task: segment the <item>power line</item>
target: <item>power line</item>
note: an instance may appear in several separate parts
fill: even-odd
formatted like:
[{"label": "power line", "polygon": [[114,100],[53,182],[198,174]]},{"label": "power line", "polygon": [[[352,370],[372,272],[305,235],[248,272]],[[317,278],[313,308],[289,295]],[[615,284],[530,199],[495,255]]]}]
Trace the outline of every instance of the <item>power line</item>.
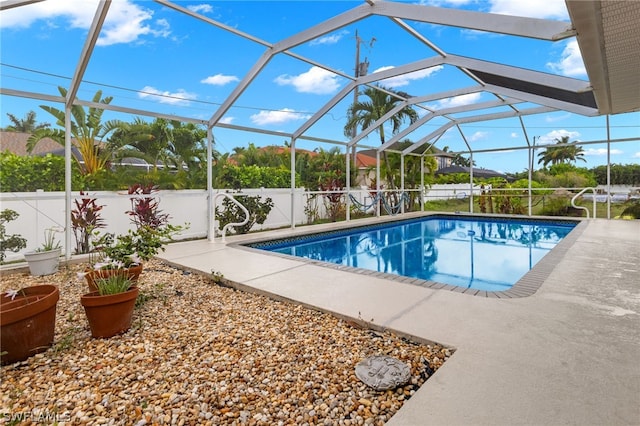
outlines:
[{"label": "power line", "polygon": [[[125,91],[134,93],[141,94],[180,101],[190,102],[214,106],[221,106],[221,103],[192,99],[187,99],[183,97],[171,95],[161,94],[114,85],[86,80],[82,80],[83,83]],[[33,73],[67,80],[71,81],[71,78],[66,76],[56,74],[13,65],[0,62],[1,66],[12,68],[19,70]],[[234,105],[233,108],[261,111],[280,112],[280,110],[275,109],[238,105]],[[0,76],[13,78],[40,84],[53,85],[42,81],[34,80],[0,73]],[[286,111],[292,114],[313,114],[313,111]]]}]

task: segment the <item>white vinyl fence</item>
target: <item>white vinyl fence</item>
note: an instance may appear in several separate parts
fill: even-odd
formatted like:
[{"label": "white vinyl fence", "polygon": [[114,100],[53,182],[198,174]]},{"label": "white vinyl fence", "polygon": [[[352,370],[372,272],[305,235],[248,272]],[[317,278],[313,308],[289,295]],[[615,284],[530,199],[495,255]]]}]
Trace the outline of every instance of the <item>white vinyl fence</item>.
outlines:
[{"label": "white vinyl fence", "polygon": [[[59,229],[57,237],[64,249],[65,203],[65,192],[38,192],[0,193],[0,210],[9,209],[16,211],[19,215],[17,220],[5,224],[7,234],[18,234],[27,239],[27,248],[18,253],[7,252],[5,261],[19,260],[23,257],[22,252],[39,248],[43,242],[45,230],[51,228]],[[176,225],[189,224],[188,228],[182,231],[175,239],[206,238],[208,228],[207,217],[208,203],[206,190],[162,190],[152,195],[160,200],[159,209],[170,216],[170,223]],[[120,192],[102,191],[92,191],[82,197],[77,191],[72,193],[72,209],[76,208],[73,200],[84,198],[96,198],[98,205],[104,206],[100,212],[106,226],[100,231],[121,234],[134,227],[130,217],[125,213],[131,209],[130,197],[125,190]],[[254,226],[253,230],[259,230],[291,226],[291,207],[292,197],[290,188],[282,189],[243,189],[241,195],[270,197],[275,204],[264,224]],[[307,223],[304,211],[306,198],[304,189],[298,189],[294,192],[296,209],[294,215],[296,224]],[[71,251],[75,251],[75,240],[72,235]],[[218,199],[219,209],[223,199]],[[215,194],[226,190],[214,190]]]}]

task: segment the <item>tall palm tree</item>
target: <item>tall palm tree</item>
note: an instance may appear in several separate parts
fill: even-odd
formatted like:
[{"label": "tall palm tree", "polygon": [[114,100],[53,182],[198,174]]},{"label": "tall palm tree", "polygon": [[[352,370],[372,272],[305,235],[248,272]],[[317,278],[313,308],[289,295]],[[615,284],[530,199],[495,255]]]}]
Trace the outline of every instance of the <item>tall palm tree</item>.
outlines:
[{"label": "tall palm tree", "polygon": [[8,118],[13,124],[8,126],[3,130],[7,131],[18,132],[31,133],[36,130],[50,127],[50,123],[37,123],[36,118],[36,113],[32,110],[26,113],[24,119],[19,119],[11,113],[7,113]]},{"label": "tall palm tree", "polygon": [[549,164],[553,165],[563,163],[575,162],[578,160],[586,162],[583,148],[577,144],[577,142],[569,142],[569,136],[563,136],[563,137],[555,139],[556,145],[563,145],[561,146],[548,146],[542,151],[538,153],[539,160],[537,164],[542,164],[544,168]]},{"label": "tall palm tree", "polygon": [[[402,98],[408,99],[409,95],[403,92],[398,92],[379,86],[379,88],[387,91],[387,92],[371,87],[366,87],[362,94],[370,99],[352,104],[347,113],[347,122],[344,128],[344,133],[346,137],[351,137],[357,128],[366,129],[387,113],[397,106],[398,103],[402,102]],[[418,116],[416,111],[412,107],[407,106],[389,119],[392,126],[392,134],[396,134],[400,129],[402,124],[408,119],[411,124],[417,120]],[[379,135],[381,144],[385,144],[385,132],[384,123],[376,129]],[[383,158],[386,169],[386,175],[391,177],[392,173],[389,165],[386,151],[383,151]],[[391,188],[396,188],[392,178],[388,183]],[[386,92],[394,93],[398,96],[394,96]]]},{"label": "tall palm tree", "polygon": [[[71,124],[72,143],[77,149],[81,158],[74,157],[78,164],[82,174],[92,174],[104,169],[112,158],[112,154],[108,146],[100,143],[108,134],[121,126],[122,122],[118,120],[108,121],[102,124],[101,119],[104,110],[93,107],[88,108],[88,114],[82,106],[72,105],[71,110],[72,117]],[[49,138],[65,146],[65,112],[56,108],[46,105],[40,105],[42,109],[48,112],[56,118],[56,124],[64,129],[41,128],[34,131],[27,141],[27,151],[31,153],[39,141],[45,138]],[[102,98],[102,91],[97,91],[92,100],[94,103],[109,104],[113,97]],[[64,98],[67,94],[67,90],[62,87],[57,88]]]}]

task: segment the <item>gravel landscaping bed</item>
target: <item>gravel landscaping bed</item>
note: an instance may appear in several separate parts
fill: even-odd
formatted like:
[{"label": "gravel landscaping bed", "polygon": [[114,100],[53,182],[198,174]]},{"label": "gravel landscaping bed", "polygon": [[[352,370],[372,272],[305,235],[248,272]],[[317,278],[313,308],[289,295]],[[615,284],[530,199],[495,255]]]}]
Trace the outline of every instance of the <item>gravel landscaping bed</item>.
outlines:
[{"label": "gravel landscaping bed", "polygon": [[[146,264],[138,285],[141,290],[131,329],[125,334],[107,339],[93,339],[79,298],[88,288],[76,275],[85,265],[69,265],[53,276],[35,277],[22,273],[2,275],[1,290],[48,283],[60,286],[60,300],[57,306],[55,343],[50,349],[25,361],[2,367],[0,390],[0,424],[23,418],[36,424],[39,419],[50,425],[56,420],[70,424],[121,424],[128,425],[161,424],[191,425],[248,424],[324,424],[329,425],[384,424],[422,384],[450,355],[449,349],[438,345],[417,344],[388,332],[377,332],[311,309],[218,285],[209,277],[189,273],[154,260]],[[355,365],[367,357],[382,354],[398,358],[412,367],[409,385],[394,390],[376,391],[363,384],[355,375]]]}]

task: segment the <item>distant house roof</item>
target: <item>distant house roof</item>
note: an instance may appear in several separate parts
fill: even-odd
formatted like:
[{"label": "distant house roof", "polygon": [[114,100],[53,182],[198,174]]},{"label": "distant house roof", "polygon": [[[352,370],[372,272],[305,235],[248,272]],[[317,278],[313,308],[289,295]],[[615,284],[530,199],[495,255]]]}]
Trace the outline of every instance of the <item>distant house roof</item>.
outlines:
[{"label": "distant house roof", "polygon": [[[358,168],[376,167],[376,149],[368,149],[366,150],[362,150],[357,152],[356,157],[356,164]],[[452,158],[455,156],[432,146],[433,154],[437,157],[448,157]]]},{"label": "distant house roof", "polygon": [[[26,147],[27,140],[31,134],[29,133],[20,132],[0,131],[0,152],[8,151],[17,155],[22,156],[30,155],[28,154]],[[55,141],[49,138],[44,138],[36,145],[31,155],[38,155],[48,153],[60,149],[61,145]]]}]

